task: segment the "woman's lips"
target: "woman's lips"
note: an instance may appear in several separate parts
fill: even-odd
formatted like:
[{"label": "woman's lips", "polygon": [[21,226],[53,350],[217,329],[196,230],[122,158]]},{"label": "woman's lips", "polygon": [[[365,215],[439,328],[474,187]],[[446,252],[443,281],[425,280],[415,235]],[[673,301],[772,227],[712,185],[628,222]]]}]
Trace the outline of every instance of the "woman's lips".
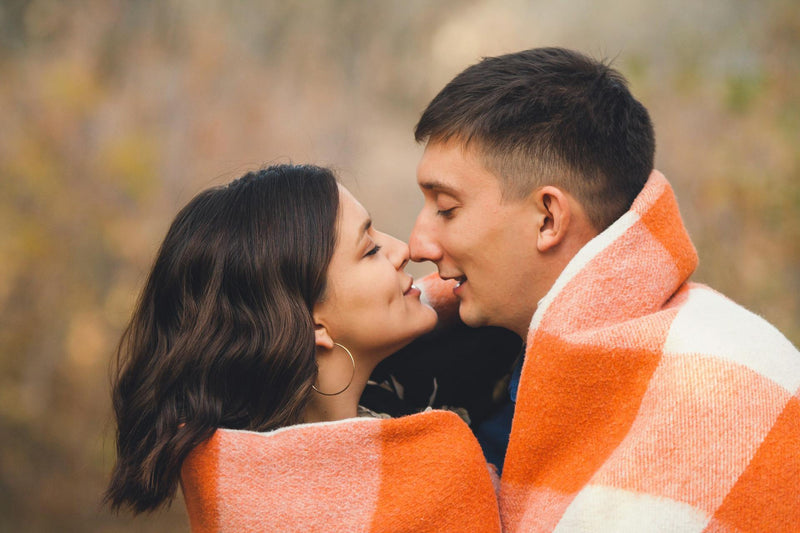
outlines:
[{"label": "woman's lips", "polygon": [[406,296],[415,295],[417,296],[421,294],[421,291],[413,284],[409,286],[409,288],[403,293],[405,297]]}]

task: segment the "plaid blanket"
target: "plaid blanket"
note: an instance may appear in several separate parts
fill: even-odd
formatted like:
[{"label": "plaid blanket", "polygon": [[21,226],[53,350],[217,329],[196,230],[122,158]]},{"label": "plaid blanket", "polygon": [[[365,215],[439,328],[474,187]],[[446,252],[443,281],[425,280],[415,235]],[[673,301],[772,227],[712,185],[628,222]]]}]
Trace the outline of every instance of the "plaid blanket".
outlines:
[{"label": "plaid blanket", "polygon": [[500,522],[493,481],[479,446],[466,425],[452,412],[430,411],[395,419],[356,418],[334,422],[297,425],[265,433],[219,429],[212,438],[193,450],[182,467],[182,487],[192,532],[361,532],[500,532]]},{"label": "plaid blanket", "polygon": [[697,264],[696,252],[684,228],[672,190],[664,176],[655,171],[629,211],[587,245],[573,258],[538,307],[530,326],[516,409],[501,482],[500,505],[504,531],[603,531],[758,532],[800,531],[800,357],[796,348],[771,325],[707,287],[687,281]]}]

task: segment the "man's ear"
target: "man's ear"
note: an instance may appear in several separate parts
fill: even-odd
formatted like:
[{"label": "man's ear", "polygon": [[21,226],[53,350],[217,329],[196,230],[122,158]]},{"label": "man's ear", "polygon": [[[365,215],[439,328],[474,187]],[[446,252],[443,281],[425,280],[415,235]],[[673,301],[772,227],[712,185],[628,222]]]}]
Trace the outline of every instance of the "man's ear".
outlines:
[{"label": "man's ear", "polygon": [[534,200],[540,213],[539,224],[537,235],[537,249],[542,253],[552,250],[564,241],[572,219],[572,210],[568,195],[559,188],[552,186],[544,186],[534,192]]}]

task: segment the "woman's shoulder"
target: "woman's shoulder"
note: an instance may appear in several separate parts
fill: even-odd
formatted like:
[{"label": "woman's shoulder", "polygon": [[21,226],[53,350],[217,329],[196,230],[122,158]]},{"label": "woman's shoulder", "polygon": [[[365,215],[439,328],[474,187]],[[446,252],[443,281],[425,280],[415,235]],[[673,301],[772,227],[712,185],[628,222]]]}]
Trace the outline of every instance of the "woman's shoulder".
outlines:
[{"label": "woman's shoulder", "polygon": [[[465,424],[470,425],[471,421],[470,420],[469,414],[466,409],[458,407],[443,406],[438,408],[428,407],[418,413],[421,414],[436,411],[442,411],[451,412],[458,416]],[[399,418],[387,413],[375,411],[365,406],[359,404],[357,417],[362,418],[388,419]]]},{"label": "woman's shoulder", "polygon": [[217,460],[241,455],[247,457],[254,453],[259,456],[303,453],[311,446],[318,451],[347,444],[360,445],[369,442],[388,442],[422,438],[433,439],[443,436],[456,440],[471,440],[472,433],[460,410],[427,409],[418,413],[395,417],[360,406],[357,417],[334,421],[297,424],[263,432],[237,429],[218,428],[209,439],[196,447],[189,456],[214,456]]},{"label": "woman's shoulder", "polygon": [[185,463],[182,478],[185,497],[193,527],[199,528],[206,523],[225,524],[237,530],[255,529],[282,530],[288,521],[307,530],[318,530],[340,524],[339,530],[367,530],[371,524],[380,523],[388,530],[400,530],[409,523],[428,524],[419,530],[471,530],[475,524],[486,525],[482,530],[499,531],[499,520],[493,484],[479,446],[465,423],[454,413],[439,409],[397,418],[360,417],[340,421],[298,425],[267,433],[219,429],[212,439],[215,443],[201,460],[197,455]]},{"label": "woman's shoulder", "polygon": [[372,410],[362,405],[359,405],[357,415],[358,418],[366,418],[385,419],[389,419],[393,418],[390,414],[386,413],[378,412]]}]

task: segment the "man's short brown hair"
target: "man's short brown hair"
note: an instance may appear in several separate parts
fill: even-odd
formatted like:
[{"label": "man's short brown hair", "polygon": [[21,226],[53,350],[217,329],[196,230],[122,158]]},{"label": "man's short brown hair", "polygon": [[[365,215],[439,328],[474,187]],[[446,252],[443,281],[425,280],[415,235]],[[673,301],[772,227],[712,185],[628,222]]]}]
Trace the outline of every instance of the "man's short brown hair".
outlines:
[{"label": "man's short brown hair", "polygon": [[577,52],[560,48],[538,48],[505,55],[486,58],[457,75],[428,105],[415,128],[417,142],[437,143],[453,140],[476,148],[485,166],[500,178],[505,198],[522,198],[544,184],[559,186],[575,196],[582,205],[594,227],[600,232],[626,212],[644,185],[653,167],[655,144],[653,126],[647,111],[629,92],[625,78],[604,62],[597,61]]}]

